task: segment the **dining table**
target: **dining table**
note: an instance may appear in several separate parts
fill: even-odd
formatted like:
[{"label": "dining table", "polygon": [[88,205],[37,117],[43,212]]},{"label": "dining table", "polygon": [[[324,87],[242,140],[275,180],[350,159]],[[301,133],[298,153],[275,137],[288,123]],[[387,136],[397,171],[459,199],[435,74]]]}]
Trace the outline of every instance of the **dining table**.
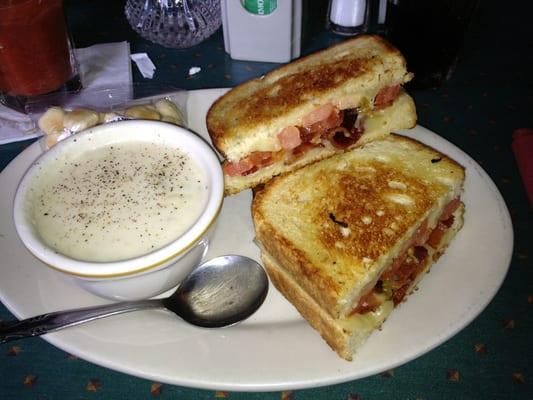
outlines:
[{"label": "dining table", "polygon": [[[470,262],[455,267],[457,287],[483,292],[475,280],[492,279],[476,259],[505,260],[495,267],[499,275],[492,280],[494,286],[474,312],[465,305],[463,321],[443,337],[401,359],[394,354],[385,355],[395,360],[360,374],[344,374],[345,364],[338,364],[338,380],[333,369],[327,379],[305,379],[307,368],[324,363],[322,358],[309,356],[298,371],[284,362],[277,364],[274,355],[268,359],[283,378],[278,385],[268,380],[268,369],[254,358],[254,352],[291,352],[290,348],[274,340],[266,340],[256,349],[243,342],[241,350],[250,353],[211,362],[207,348],[195,361],[183,356],[183,364],[190,363],[192,370],[225,377],[229,382],[180,377],[150,371],[152,364],[157,365],[148,342],[130,332],[124,333],[125,341],[139,340],[136,349],[123,357],[134,359],[143,353],[147,361],[126,369],[111,362],[101,362],[82,349],[59,345],[52,334],[0,344],[0,399],[173,399],[342,400],[533,399],[533,198],[528,199],[526,170],[519,168],[517,153],[528,146],[517,144],[519,134],[533,128],[533,30],[530,18],[533,13],[533,2],[479,1],[467,32],[454,70],[448,80],[437,87],[426,89],[407,88],[415,101],[419,126],[429,130],[459,156],[475,165],[478,174],[485,177],[490,194],[469,194],[472,213],[489,219],[500,213],[493,224],[466,238],[458,235],[462,251],[478,253],[463,257]],[[178,88],[194,94],[205,89],[222,90],[261,76],[282,64],[278,63],[235,60],[225,51],[222,27],[201,43],[186,49],[167,48],[144,39],[131,28],[124,14],[125,1],[85,0],[65,0],[65,11],[75,48],[83,48],[102,43],[129,42],[131,54],[146,53],[156,67],[153,77],[144,77],[135,64],[131,64],[133,84]],[[327,1],[307,1],[300,54],[306,55],[347,39],[328,30],[326,26]],[[0,170],[2,174],[13,173],[15,163],[38,140],[34,138],[0,144]],[[452,284],[436,302],[418,316],[418,323],[401,331],[414,336],[424,325],[424,318],[436,319],[457,294]],[[0,326],[10,323],[18,317],[16,302],[4,297],[0,309]],[[270,384],[241,383],[235,363],[249,363],[245,368]],[[16,267],[11,258],[0,253],[0,292],[7,271]],[[26,293],[29,281],[39,279],[42,275],[21,274],[14,292]],[[333,352],[317,337],[320,356],[336,358]],[[296,314],[296,325],[307,334],[319,336]],[[215,343],[223,347],[234,328],[225,328]],[[180,361],[182,354],[169,345],[167,357]],[[2,221],[10,220],[12,210],[7,206],[0,210]],[[499,209],[490,208],[486,195],[498,199]],[[111,328],[99,324],[104,332],[120,327],[121,315]],[[152,330],[148,336],[157,335],[157,325],[145,320]],[[263,328],[276,338],[276,326]],[[47,282],[38,282],[33,286],[45,291]],[[506,242],[496,240],[506,228]],[[14,232],[0,232],[0,240]],[[262,325],[247,330],[251,335]],[[525,158],[533,162],[531,150]],[[298,337],[290,340],[298,347]],[[470,216],[467,208],[465,227]],[[409,308],[410,301],[399,308]]]}]

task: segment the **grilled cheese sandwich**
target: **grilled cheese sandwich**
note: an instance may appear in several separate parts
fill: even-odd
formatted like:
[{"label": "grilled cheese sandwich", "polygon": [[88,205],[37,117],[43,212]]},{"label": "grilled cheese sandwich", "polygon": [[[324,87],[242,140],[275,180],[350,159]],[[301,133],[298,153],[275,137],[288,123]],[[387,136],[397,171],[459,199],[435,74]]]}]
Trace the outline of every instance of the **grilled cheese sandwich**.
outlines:
[{"label": "grilled cheese sandwich", "polygon": [[457,231],[462,227],[464,207],[460,199],[464,180],[464,169],[450,158],[414,140],[394,134],[273,179],[255,193],[252,210],[257,239],[262,251],[262,258],[273,283],[340,356],[349,360],[371,332],[382,324],[393,309],[406,298],[436,259],[442,254]]},{"label": "grilled cheese sandwich", "polygon": [[359,36],[290,63],[272,71],[260,78],[249,81],[232,89],[213,104],[207,114],[207,128],[215,147],[225,157],[224,166],[227,194],[232,194],[265,182],[274,176],[291,171],[313,162],[364,144],[384,136],[393,131],[410,128],[416,124],[416,111],[411,97],[401,89],[402,85],[413,77],[407,72],[405,60],[399,51],[378,36]]}]

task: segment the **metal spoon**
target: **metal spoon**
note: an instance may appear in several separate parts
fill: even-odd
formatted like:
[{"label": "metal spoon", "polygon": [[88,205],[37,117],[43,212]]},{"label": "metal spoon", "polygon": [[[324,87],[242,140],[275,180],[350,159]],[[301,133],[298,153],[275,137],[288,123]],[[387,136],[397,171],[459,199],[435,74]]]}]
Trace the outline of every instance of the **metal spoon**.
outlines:
[{"label": "metal spoon", "polygon": [[253,314],[262,304],[268,291],[268,279],[264,270],[257,262],[246,257],[234,255],[228,255],[215,258],[204,263],[190,273],[171,296],[167,298],[122,302],[99,306],[48,313],[19,321],[9,326],[0,328],[0,343],[23,338],[39,335],[102,318],[131,311],[150,309],[166,309],[173,312],[184,320],[196,326],[213,328],[231,325],[243,320]]}]

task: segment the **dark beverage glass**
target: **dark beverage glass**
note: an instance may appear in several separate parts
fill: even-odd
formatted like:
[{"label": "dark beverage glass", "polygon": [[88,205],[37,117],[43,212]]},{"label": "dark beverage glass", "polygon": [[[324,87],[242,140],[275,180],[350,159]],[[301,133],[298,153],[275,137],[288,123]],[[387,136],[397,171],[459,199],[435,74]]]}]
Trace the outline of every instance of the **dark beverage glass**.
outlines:
[{"label": "dark beverage glass", "polygon": [[389,41],[403,53],[407,61],[407,68],[416,75],[414,80],[408,85],[412,88],[419,89],[439,87],[449,78],[454,70],[467,31],[474,12],[477,6],[478,0],[389,0],[387,6],[386,29],[386,35]]}]

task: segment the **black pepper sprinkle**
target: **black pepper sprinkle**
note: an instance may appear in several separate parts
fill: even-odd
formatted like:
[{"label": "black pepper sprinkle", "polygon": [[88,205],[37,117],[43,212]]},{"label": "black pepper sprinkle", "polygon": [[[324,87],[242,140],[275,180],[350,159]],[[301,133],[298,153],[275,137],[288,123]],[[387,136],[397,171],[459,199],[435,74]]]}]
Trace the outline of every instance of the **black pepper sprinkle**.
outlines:
[{"label": "black pepper sprinkle", "polygon": [[[130,223],[125,229],[132,231],[139,230],[139,222],[149,220],[156,224],[150,228],[166,231],[167,217],[180,218],[179,212],[187,202],[191,190],[183,182],[202,182],[189,176],[196,170],[188,165],[188,156],[178,152],[164,152],[157,154],[148,146],[143,146],[142,160],[132,153],[128,157],[124,157],[131,149],[115,146],[110,146],[107,153],[98,159],[85,159],[73,161],[66,161],[60,171],[62,177],[54,184],[42,191],[38,200],[42,207],[56,212],[41,211],[43,215],[62,222],[66,227],[65,237],[69,237],[76,229],[97,229],[87,234],[86,243],[90,237],[97,239],[100,235],[92,232],[110,232],[109,226],[122,223],[117,216],[127,210],[134,212],[127,218]],[[153,204],[157,207],[142,208],[142,214],[131,211],[136,207]],[[144,182],[143,186],[138,186],[139,190],[132,191],[132,182]],[[52,201],[59,201],[60,205],[49,207]],[[146,230],[145,235],[150,236],[159,234]],[[203,185],[196,190],[202,190],[208,188]],[[85,233],[78,232],[77,235],[85,237]],[[160,217],[164,209],[165,217]],[[75,221],[79,226],[67,221]],[[160,216],[156,221],[155,216]]]}]

